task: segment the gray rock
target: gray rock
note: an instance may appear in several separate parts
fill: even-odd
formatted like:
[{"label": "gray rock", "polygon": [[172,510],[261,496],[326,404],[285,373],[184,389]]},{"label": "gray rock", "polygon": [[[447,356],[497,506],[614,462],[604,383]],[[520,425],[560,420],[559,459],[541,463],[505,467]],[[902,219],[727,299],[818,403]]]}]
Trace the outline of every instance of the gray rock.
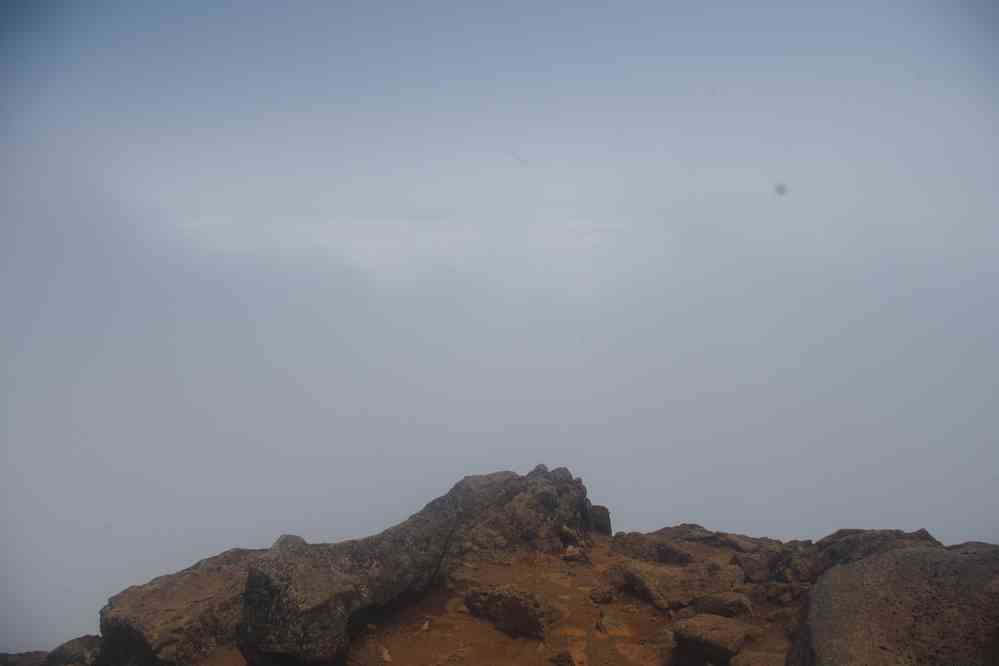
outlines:
[{"label": "gray rock", "polygon": [[788,666],[828,666],[848,664],[883,666],[902,664],[992,666],[999,663],[999,546],[973,543],[951,548],[917,547],[892,550],[829,569],[812,589],[787,662]]}]

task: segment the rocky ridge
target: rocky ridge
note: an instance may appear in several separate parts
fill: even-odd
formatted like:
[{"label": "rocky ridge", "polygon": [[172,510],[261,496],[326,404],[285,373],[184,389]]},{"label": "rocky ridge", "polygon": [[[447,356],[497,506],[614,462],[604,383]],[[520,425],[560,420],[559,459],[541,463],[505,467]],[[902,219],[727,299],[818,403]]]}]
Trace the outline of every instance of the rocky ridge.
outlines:
[{"label": "rocky ridge", "polygon": [[280,537],[269,550],[232,550],[116,594],[100,612],[101,637],[87,636],[66,643],[50,653],[0,656],[3,666],[293,666],[297,664],[609,664],[656,664],[672,666],[807,666],[831,664],[999,664],[999,546],[972,543],[946,549],[926,531],[840,530],[819,541],[778,541],[681,524],[648,533],[611,533],[610,511],[590,503],[585,486],[566,469],[540,466],[525,476],[509,472],[467,477],[402,523],[371,537],[331,544],[311,544],[293,534]]}]

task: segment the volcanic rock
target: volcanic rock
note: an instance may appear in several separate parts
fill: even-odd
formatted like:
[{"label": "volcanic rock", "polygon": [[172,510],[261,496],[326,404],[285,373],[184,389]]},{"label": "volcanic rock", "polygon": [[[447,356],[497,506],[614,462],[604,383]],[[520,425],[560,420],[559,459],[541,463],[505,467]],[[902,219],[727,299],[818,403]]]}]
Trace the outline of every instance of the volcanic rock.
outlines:
[{"label": "volcanic rock", "polygon": [[101,662],[113,666],[124,664],[146,665],[159,664],[186,666],[206,656],[216,648],[235,645],[237,626],[242,615],[242,598],[249,566],[265,551],[234,549],[202,561],[178,573],[159,577],[145,584],[131,587],[112,597],[100,613],[100,624],[103,640]]},{"label": "volcanic rock", "polygon": [[489,620],[500,630],[514,637],[526,637],[543,639],[545,635],[545,628],[559,617],[558,611],[534,594],[509,585],[490,590],[472,590],[465,595],[465,604],[474,616]]},{"label": "volcanic rock", "polygon": [[62,644],[49,653],[44,660],[44,666],[94,666],[99,656],[102,642],[100,636],[90,635],[85,635]]},{"label": "volcanic rock", "polygon": [[744,647],[752,632],[751,627],[740,621],[715,615],[698,615],[691,618],[677,622],[674,628],[677,643],[679,660],[689,663],[699,663],[708,662],[726,664]]},{"label": "volcanic rock", "polygon": [[612,565],[607,572],[607,579],[611,586],[648,602],[660,610],[675,610],[688,605],[696,598],[714,593],[731,591],[734,586],[742,581],[742,570],[733,565],[720,565],[714,562],[692,564],[684,567],[670,567],[635,561]]},{"label": "volcanic rock", "polygon": [[523,548],[555,553],[562,549],[567,531],[581,542],[588,538],[586,488],[563,467],[550,471],[541,465],[524,477],[508,472],[466,478],[408,520],[373,537],[334,544],[291,544],[283,548],[275,548],[255,560],[249,568],[239,633],[239,648],[252,666],[299,662],[330,663],[346,654],[350,641],[349,627],[370,612],[379,612],[408,602],[450,573],[458,562]]},{"label": "volcanic rock", "polygon": [[999,546],[972,543],[950,548],[920,547],[890,550],[849,564],[830,568],[813,587],[788,660],[788,666],[829,666],[847,664],[878,666],[901,664],[992,666],[999,663]]}]

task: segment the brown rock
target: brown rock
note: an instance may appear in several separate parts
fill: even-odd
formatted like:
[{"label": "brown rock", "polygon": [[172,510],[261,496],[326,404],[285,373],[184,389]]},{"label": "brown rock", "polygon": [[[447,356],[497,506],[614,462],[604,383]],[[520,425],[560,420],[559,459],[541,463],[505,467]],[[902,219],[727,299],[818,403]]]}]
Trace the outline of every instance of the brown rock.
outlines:
[{"label": "brown rock", "polygon": [[735,592],[720,592],[699,597],[694,600],[693,607],[698,613],[719,615],[725,617],[734,617],[740,615],[753,615],[752,605],[748,597],[743,594]]},{"label": "brown rock", "polygon": [[248,571],[238,645],[251,666],[271,666],[292,661],[330,662],[345,655],[350,644],[349,624],[364,614],[404,603],[450,574],[463,559],[488,556],[521,548],[551,552],[561,551],[566,533],[586,538],[586,488],[563,467],[551,471],[541,465],[525,477],[509,472],[467,477],[407,521],[369,538],[335,544],[287,543],[255,559]]},{"label": "brown rock", "polygon": [[733,565],[719,565],[713,562],[692,564],[685,567],[669,567],[639,562],[612,565],[607,572],[608,583],[614,588],[633,595],[648,602],[662,611],[681,608],[688,605],[696,598],[714,593],[731,591],[734,586],[742,581],[742,570]]},{"label": "brown rock", "polygon": [[676,545],[672,541],[654,534],[648,535],[636,532],[627,533],[621,532],[614,536],[611,543],[611,552],[642,560],[667,564],[686,565],[694,559],[691,553]]},{"label": "brown rock", "polygon": [[872,555],[902,548],[934,546],[942,547],[941,543],[934,538],[924,529],[911,532],[905,532],[901,530],[879,530],[841,529],[815,543],[814,548],[813,580],[833,566],[853,562]]},{"label": "brown rock", "polygon": [[205,656],[218,647],[235,645],[237,628],[242,612],[242,595],[249,565],[265,551],[234,549],[202,561],[178,573],[159,577],[145,584],[131,587],[112,597],[100,613],[100,624],[103,641],[101,662],[109,664],[158,664],[173,665],[189,664]]},{"label": "brown rock", "polygon": [[607,604],[612,602],[614,597],[614,588],[609,585],[599,585],[590,592],[590,598],[594,603],[601,604]]},{"label": "brown rock", "polygon": [[731,660],[730,666],[785,666],[786,655],[782,652],[770,652],[742,651]]},{"label": "brown rock", "polygon": [[47,655],[44,662],[44,666],[93,666],[97,660],[100,652],[102,642],[100,636],[90,635],[85,635],[62,644]]},{"label": "brown rock", "polygon": [[992,666],[999,661],[999,546],[973,543],[951,548],[923,547],[896,549],[829,569],[812,589],[787,662],[788,666],[830,666],[844,664],[879,666],[902,664]]},{"label": "brown rock", "polygon": [[576,666],[576,662],[570,653],[566,651],[562,651],[553,656],[549,661],[556,666]]},{"label": "brown rock", "polygon": [[677,644],[677,651],[681,658],[693,663],[706,661],[715,663],[726,664],[744,647],[751,633],[751,627],[737,620],[714,615],[699,615],[692,618],[680,621],[674,627]]},{"label": "brown rock", "polygon": [[544,638],[546,627],[558,618],[558,611],[532,593],[510,585],[490,590],[472,590],[465,595],[465,604],[474,616],[489,620],[500,630],[514,637],[528,637],[540,640]]}]

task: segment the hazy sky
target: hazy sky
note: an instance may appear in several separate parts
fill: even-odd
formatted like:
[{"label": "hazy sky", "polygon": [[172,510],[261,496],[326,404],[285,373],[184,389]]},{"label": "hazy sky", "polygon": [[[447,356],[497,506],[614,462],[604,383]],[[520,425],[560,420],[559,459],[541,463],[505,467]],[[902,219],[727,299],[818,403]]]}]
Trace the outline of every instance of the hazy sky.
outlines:
[{"label": "hazy sky", "polygon": [[987,2],[951,2],[347,3],[281,3],[129,2],[25,4],[0,18],[0,224],[1,650],[43,649],[97,628],[97,611],[111,594],[232,546],[265,547],[284,531],[327,542],[372,533],[408,516],[467,474],[565,464],[584,479],[594,501],[610,504],[615,529],[649,530],[684,521],[761,536],[818,538],[840,527],[926,528],[946,542],[999,539],[999,13]]}]

